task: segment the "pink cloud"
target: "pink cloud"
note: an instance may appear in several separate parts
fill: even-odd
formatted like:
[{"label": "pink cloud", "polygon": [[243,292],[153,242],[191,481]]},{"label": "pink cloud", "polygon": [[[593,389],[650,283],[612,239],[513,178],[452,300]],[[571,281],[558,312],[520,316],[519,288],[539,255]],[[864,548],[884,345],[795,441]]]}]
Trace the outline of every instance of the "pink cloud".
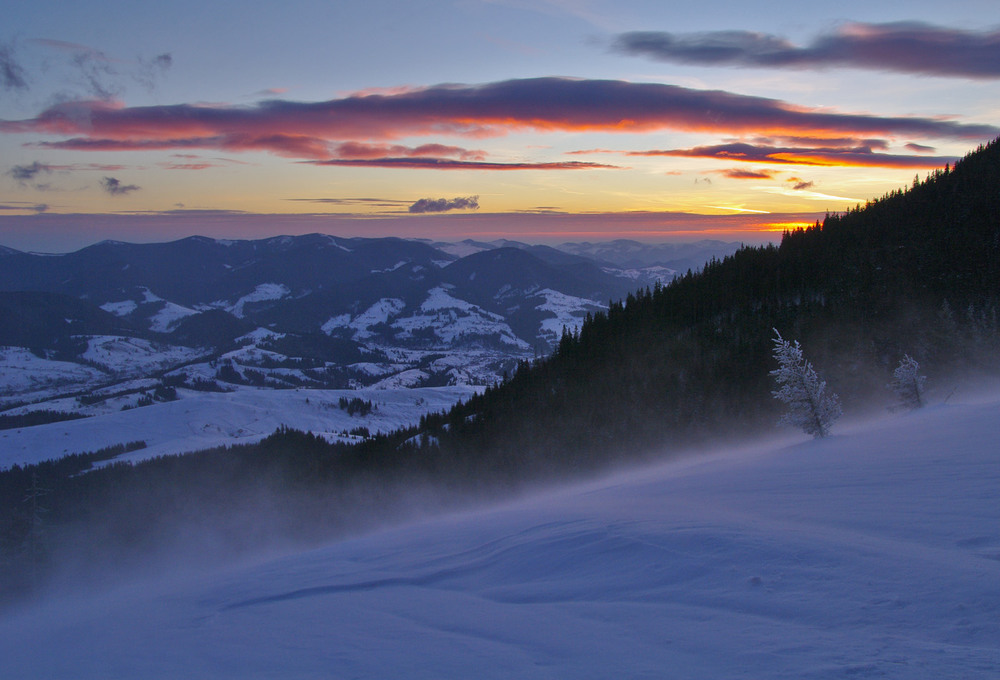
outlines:
[{"label": "pink cloud", "polygon": [[400,145],[370,144],[359,142],[346,142],[334,146],[334,152],[338,159],[374,159],[390,157],[456,157],[462,160],[484,160],[486,156],[485,151],[475,150],[470,150],[459,147],[439,144],[427,144],[416,147],[408,147]]},{"label": "pink cloud", "polygon": [[164,106],[124,107],[120,103],[90,100],[57,104],[30,120],[0,122],[0,132],[71,136],[69,140],[40,143],[48,147],[103,150],[216,148],[233,151],[260,150],[291,157],[317,159],[331,156],[338,142],[388,140],[409,136],[448,135],[475,137],[495,136],[517,131],[555,132],[564,131],[645,132],[667,129],[745,136],[826,138],[907,136],[949,138],[982,141],[1000,133],[997,127],[934,118],[877,116],[834,112],[797,106],[782,101],[718,91],[698,90],[663,84],[560,78],[536,78],[475,85],[446,85],[348,97],[313,103],[271,100],[249,106],[180,104]]},{"label": "pink cloud", "polygon": [[420,169],[449,170],[487,170],[502,171],[525,170],[575,170],[598,169],[621,169],[620,166],[576,161],[560,162],[513,162],[509,163],[497,162],[455,160],[446,158],[424,157],[412,157],[396,158],[389,157],[385,158],[361,159],[331,159],[315,161],[301,161],[317,165],[334,166]]},{"label": "pink cloud", "polygon": [[758,170],[740,169],[729,169],[712,171],[731,179],[773,179],[774,173],[768,170]]}]

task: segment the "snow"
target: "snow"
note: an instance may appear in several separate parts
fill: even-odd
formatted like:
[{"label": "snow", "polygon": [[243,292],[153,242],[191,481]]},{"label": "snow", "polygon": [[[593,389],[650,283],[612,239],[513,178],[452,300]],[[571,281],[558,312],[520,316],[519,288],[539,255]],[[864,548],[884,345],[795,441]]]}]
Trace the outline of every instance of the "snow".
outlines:
[{"label": "snow", "polygon": [[264,283],[256,286],[253,292],[243,296],[226,310],[238,318],[244,318],[244,306],[249,303],[273,300],[278,300],[291,294],[290,288],[282,284],[272,283]]},{"label": "snow", "polygon": [[[405,307],[405,302],[397,298],[382,298],[364,312],[358,315],[349,323],[349,327],[355,329],[354,339],[368,338],[374,335],[367,329],[371,326],[386,322],[392,317],[400,313]],[[326,330],[324,324],[324,332],[331,332]]]},{"label": "snow", "polygon": [[404,266],[410,262],[409,260],[401,260],[394,265],[388,268],[384,269],[374,269],[370,270],[372,274],[385,273],[389,273],[395,271]]},{"label": "snow", "polygon": [[811,678],[986,679],[1000,676],[1000,488],[1000,401],[925,409],[817,440],[779,443],[688,458],[518,500],[499,507],[423,520],[301,552],[152,583],[137,583],[95,596],[67,597],[0,619],[0,651],[6,678],[198,677],[533,678]]},{"label": "snow", "polygon": [[383,390],[412,389],[430,377],[429,374],[419,369],[408,369],[395,374],[375,383],[371,388],[378,390]]},{"label": "snow", "polygon": [[150,319],[150,330],[155,332],[166,333],[180,320],[186,317],[200,313],[198,311],[170,302],[165,302],[162,308],[154,315]]},{"label": "snow", "polygon": [[401,331],[398,337],[406,339],[413,336],[426,329],[431,329],[438,340],[447,345],[463,339],[471,339],[487,337],[497,337],[501,343],[526,350],[531,346],[517,337],[502,316],[490,312],[476,305],[454,297],[441,285],[430,290],[427,298],[421,305],[419,311],[424,313],[396,319],[391,326]]},{"label": "snow", "polygon": [[0,394],[4,397],[15,397],[20,394],[87,383],[105,378],[105,374],[94,368],[76,363],[40,358],[24,347],[0,347]]},{"label": "snow", "polygon": [[[209,393],[178,389],[179,400],[123,411],[106,411],[89,418],[0,432],[0,468],[57,458],[68,454],[92,451],[116,444],[139,440],[147,442],[147,448],[127,455],[125,459],[138,460],[156,456],[190,452],[217,446],[258,441],[283,425],[336,439],[341,431],[365,426],[372,432],[387,432],[418,423],[421,414],[445,410],[461,399],[469,399],[478,389],[467,386],[411,389],[307,390],[277,390],[243,387],[229,393]],[[372,401],[377,407],[366,417],[351,416],[338,407],[340,397]]]},{"label": "snow", "polygon": [[125,300],[118,302],[110,302],[100,305],[100,309],[120,317],[127,316],[137,309],[138,305],[134,300]]},{"label": "snow", "polygon": [[[449,294],[444,286],[438,286],[428,291],[428,298],[422,303],[420,309],[423,311],[435,311],[443,309],[455,309],[469,312],[480,311],[480,307],[454,297]],[[502,319],[499,315],[490,314],[493,318]]]},{"label": "snow", "polygon": [[604,272],[620,278],[626,278],[631,280],[648,279],[660,282],[664,284],[668,283],[678,276],[678,271],[664,266],[647,266],[649,267],[620,269],[607,267],[601,268]]},{"label": "snow", "polygon": [[236,342],[245,342],[258,343],[266,341],[275,340],[283,338],[286,334],[277,332],[261,327],[257,327],[256,329],[236,339]]},{"label": "snow", "polygon": [[333,316],[321,326],[321,331],[326,334],[329,335],[339,328],[348,327],[351,319],[350,314],[340,314],[342,315]]},{"label": "snow", "polygon": [[563,329],[567,328],[570,332],[578,331],[582,326],[586,313],[607,309],[607,305],[593,300],[567,295],[551,289],[543,289],[532,297],[540,297],[544,299],[543,303],[535,306],[536,309],[552,313],[554,317],[543,319],[540,325],[539,335],[557,341],[561,337]]},{"label": "snow", "polygon": [[82,359],[92,362],[120,375],[144,375],[158,369],[162,370],[183,362],[193,360],[204,355],[204,351],[186,347],[160,344],[136,337],[109,336],[93,336],[88,339],[88,349],[80,355]]}]

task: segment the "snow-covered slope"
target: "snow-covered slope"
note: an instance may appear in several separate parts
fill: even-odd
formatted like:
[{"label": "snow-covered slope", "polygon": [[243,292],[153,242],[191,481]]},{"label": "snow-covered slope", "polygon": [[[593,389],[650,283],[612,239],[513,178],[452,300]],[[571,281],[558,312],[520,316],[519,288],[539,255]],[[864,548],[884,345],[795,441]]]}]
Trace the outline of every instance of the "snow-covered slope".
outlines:
[{"label": "snow-covered slope", "polygon": [[[459,399],[469,399],[479,388],[463,385],[449,387],[404,389],[314,390],[278,390],[244,387],[226,393],[177,390],[177,400],[121,411],[122,406],[134,406],[138,395],[133,394],[83,410],[66,400],[50,402],[52,408],[65,411],[82,411],[93,416],[82,419],[0,431],[0,470],[15,464],[29,464],[134,441],[145,441],[148,447],[118,458],[136,461],[160,455],[187,453],[212,447],[257,442],[283,425],[322,436],[329,441],[358,441],[348,433],[359,428],[366,428],[372,433],[387,432],[417,424],[422,415],[448,409]],[[340,398],[370,401],[374,408],[370,414],[352,416],[338,406]]]},{"label": "snow-covered slope", "polygon": [[720,453],[626,473],[591,484],[544,494],[489,510],[434,519],[259,563],[94,596],[66,598],[0,620],[0,656],[6,678],[68,677],[497,678],[997,678],[1000,673],[1000,402],[933,408],[820,440]]},{"label": "snow-covered slope", "polygon": [[37,356],[26,348],[20,347],[0,347],[0,405],[5,399],[14,400],[18,394],[58,389],[62,386],[92,383],[106,377],[102,372],[92,367],[70,362],[46,359]]}]

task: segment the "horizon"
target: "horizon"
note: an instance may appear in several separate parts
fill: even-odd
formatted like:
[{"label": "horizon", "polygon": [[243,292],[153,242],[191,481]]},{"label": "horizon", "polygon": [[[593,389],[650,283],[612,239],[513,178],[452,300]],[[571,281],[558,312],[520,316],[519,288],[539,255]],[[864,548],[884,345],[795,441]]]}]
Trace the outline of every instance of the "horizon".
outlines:
[{"label": "horizon", "polygon": [[[158,215],[133,215],[43,214],[20,218],[0,215],[0,246],[23,252],[46,254],[65,254],[107,241],[141,244],[164,243],[195,237],[223,240],[260,240],[284,236],[299,236],[316,233],[343,238],[396,238],[434,242],[455,243],[468,240],[486,242],[506,240],[538,245],[626,240],[649,244],[680,244],[711,240],[756,245],[779,242],[783,231],[823,221],[824,214],[790,214],[711,216],[660,213],[575,215],[545,215],[522,217],[518,224],[509,224],[510,216],[504,213],[445,216],[440,220],[463,226],[449,230],[431,227],[414,218],[339,218],[331,215],[295,214],[269,215],[192,211]],[[608,222],[615,225],[613,232],[607,229]],[[373,223],[384,228],[371,230]],[[424,219],[434,222],[435,215]]]},{"label": "horizon", "polygon": [[690,10],[642,0],[585,0],[345,3],[332,6],[307,0],[255,8],[252,18],[224,2],[175,4],[165,8],[121,7],[114,14],[42,1],[11,9],[0,46],[0,243],[16,249],[64,253],[102,240],[165,241],[196,234],[239,239],[314,232],[443,240],[507,238],[532,243],[622,239],[675,241],[711,238],[759,243],[903,187],[1000,135],[1000,112],[986,84],[1000,78],[1000,11],[986,0],[964,0],[946,7],[924,0],[899,9],[848,0],[831,10],[783,2],[757,6],[714,0]]}]

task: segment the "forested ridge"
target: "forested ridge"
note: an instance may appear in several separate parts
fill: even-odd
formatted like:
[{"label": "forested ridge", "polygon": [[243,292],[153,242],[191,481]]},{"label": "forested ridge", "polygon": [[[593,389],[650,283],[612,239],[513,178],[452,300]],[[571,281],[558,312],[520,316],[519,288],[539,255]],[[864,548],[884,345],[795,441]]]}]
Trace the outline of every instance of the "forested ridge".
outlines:
[{"label": "forested ridge", "polygon": [[442,448],[457,447],[470,459],[485,448],[515,475],[525,468],[548,467],[555,457],[580,466],[612,455],[674,445],[772,427],[779,406],[770,398],[771,340],[775,327],[786,337],[800,339],[814,363],[843,397],[848,412],[875,407],[889,397],[884,387],[905,352],[917,358],[935,379],[996,371],[998,364],[998,297],[1000,293],[1000,143],[993,141],[950,167],[934,172],[925,180],[807,228],[785,233],[779,246],[748,247],[660,289],[640,292],[588,320],[577,336],[564,336],[553,357],[531,366],[525,365],[507,382],[440,417],[426,418],[427,429],[440,438]]},{"label": "forested ridge", "polygon": [[[419,507],[431,511],[483,492],[500,494],[537,479],[563,479],[638,457],[670,454],[702,441],[735,438],[774,428],[780,406],[770,397],[773,329],[800,341],[808,356],[843,400],[845,412],[886,408],[891,372],[905,353],[918,359],[933,383],[951,385],[965,375],[995,375],[1000,369],[1000,139],[912,185],[805,229],[785,233],[779,245],[745,248],[667,286],[637,292],[587,320],[577,335],[564,335],[552,357],[521,365],[509,379],[445,413],[426,416],[418,428],[373,438],[355,447],[330,445],[313,436],[282,430],[258,445],[234,447],[131,465],[120,463],[83,474],[92,461],[82,456],[71,465],[50,463],[0,472],[0,563],[8,593],[28,586],[74,551],[125,559],[193,540],[229,543],[236,552],[258,542],[311,539],[361,529]],[[30,488],[45,514],[29,511]]]}]

